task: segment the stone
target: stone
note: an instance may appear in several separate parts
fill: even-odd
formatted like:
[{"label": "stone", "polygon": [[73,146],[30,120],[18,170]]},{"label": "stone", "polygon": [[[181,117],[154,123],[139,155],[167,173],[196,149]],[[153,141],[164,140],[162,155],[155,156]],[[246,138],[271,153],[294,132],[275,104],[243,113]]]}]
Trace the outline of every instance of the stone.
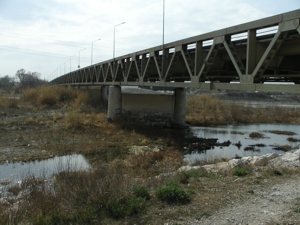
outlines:
[{"label": "stone", "polygon": [[275,153],[271,153],[269,154],[268,154],[260,156],[254,156],[251,161],[250,164],[254,166],[267,166],[270,160],[275,158],[279,157],[279,154]]},{"label": "stone", "polygon": [[281,168],[279,167],[287,168],[300,167],[300,157],[299,155],[300,153],[298,149],[296,152],[292,153],[293,152],[288,152],[279,157],[273,159],[269,161],[270,166],[274,167],[275,168]]}]

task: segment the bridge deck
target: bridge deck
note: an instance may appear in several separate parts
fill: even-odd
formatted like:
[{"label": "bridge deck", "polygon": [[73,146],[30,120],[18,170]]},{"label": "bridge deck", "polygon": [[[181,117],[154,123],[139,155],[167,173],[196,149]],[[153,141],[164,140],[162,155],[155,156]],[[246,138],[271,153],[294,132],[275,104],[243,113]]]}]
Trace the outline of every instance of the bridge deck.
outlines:
[{"label": "bridge deck", "polygon": [[290,12],[239,25],[192,37],[136,52],[102,62],[68,73],[53,80],[52,84],[67,85],[107,85],[140,86],[181,87],[191,87],[205,89],[223,89],[269,91],[300,92],[300,9]]}]

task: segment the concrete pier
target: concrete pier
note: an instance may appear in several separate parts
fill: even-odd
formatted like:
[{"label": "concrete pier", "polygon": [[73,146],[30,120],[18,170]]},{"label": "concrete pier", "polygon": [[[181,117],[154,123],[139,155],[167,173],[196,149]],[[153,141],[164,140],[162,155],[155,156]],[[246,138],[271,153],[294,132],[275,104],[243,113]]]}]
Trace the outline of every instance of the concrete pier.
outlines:
[{"label": "concrete pier", "polygon": [[102,106],[106,109],[108,108],[108,102],[109,90],[109,86],[101,86],[101,102]]},{"label": "concrete pier", "polygon": [[185,88],[176,88],[175,90],[174,97],[175,95],[174,104],[174,111],[172,123],[179,125],[186,125],[186,92]]},{"label": "concrete pier", "polygon": [[107,118],[112,120],[117,118],[119,113],[122,111],[122,101],[121,86],[110,86],[109,88],[108,105],[108,111]]}]

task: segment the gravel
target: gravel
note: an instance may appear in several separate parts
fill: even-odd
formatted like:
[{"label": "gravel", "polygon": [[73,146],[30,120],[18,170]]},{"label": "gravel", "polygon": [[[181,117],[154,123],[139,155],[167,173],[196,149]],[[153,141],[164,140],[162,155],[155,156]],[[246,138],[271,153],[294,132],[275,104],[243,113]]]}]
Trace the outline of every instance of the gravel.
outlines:
[{"label": "gravel", "polygon": [[[300,177],[295,175],[281,183],[271,186],[266,186],[256,190],[253,190],[253,195],[247,195],[247,198],[231,204],[219,210],[209,217],[202,217],[201,220],[186,221],[185,224],[192,225],[197,225],[216,224],[220,225],[225,224],[247,224],[251,225],[272,224],[300,224],[300,215],[299,211],[300,195]],[[297,213],[295,210],[297,206]]]}]

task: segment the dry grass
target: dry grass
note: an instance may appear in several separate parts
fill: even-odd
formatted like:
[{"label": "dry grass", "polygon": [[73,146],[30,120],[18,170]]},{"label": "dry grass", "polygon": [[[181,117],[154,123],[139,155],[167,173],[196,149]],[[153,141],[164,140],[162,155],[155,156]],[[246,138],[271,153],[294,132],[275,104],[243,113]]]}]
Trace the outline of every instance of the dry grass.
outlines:
[{"label": "dry grass", "polygon": [[0,108],[18,108],[18,106],[19,100],[15,98],[12,98],[7,96],[3,96],[2,91],[0,88]]},{"label": "dry grass", "polygon": [[32,104],[33,105],[38,107],[45,106],[57,106],[61,103],[70,103],[74,106],[73,107],[78,109],[79,108],[83,106],[85,106],[89,104],[89,98],[88,94],[82,91],[74,89],[70,89],[63,87],[50,87],[45,86],[38,88],[34,88],[23,90],[21,97],[21,99]]},{"label": "dry grass", "polygon": [[187,99],[187,121],[193,124],[226,124],[229,122],[230,116],[228,109],[229,106],[220,101],[220,100],[207,95],[198,95]]},{"label": "dry grass", "polygon": [[[152,152],[154,153],[133,156],[126,160],[116,159],[108,165],[101,165],[90,171],[73,172],[69,171],[59,173],[54,180],[44,177],[40,179],[33,176],[25,179],[21,184],[10,188],[9,190],[12,194],[16,195],[23,191],[22,197],[18,199],[13,199],[5,205],[0,203],[0,207],[10,210],[1,210],[0,215],[0,224],[6,224],[98,224],[103,224],[114,224],[115,219],[122,218],[143,213],[153,197],[149,193],[145,197],[136,191],[138,187],[143,190],[148,190],[154,193],[156,188],[160,186],[160,182],[156,182],[155,185],[151,182],[145,182],[135,177],[142,177],[146,178],[150,175],[156,175],[173,171],[177,169],[181,165],[182,157],[180,153],[175,151],[165,152]],[[18,201],[18,210],[13,209],[15,201]]]},{"label": "dry grass", "polygon": [[264,138],[264,135],[262,133],[256,132],[251,132],[249,135],[250,138],[253,139],[260,139]]},{"label": "dry grass", "polygon": [[182,153],[174,149],[171,149],[164,152],[152,152],[147,154],[145,153],[130,156],[127,160],[128,164],[128,170],[135,176],[142,177],[144,178],[149,177],[156,176],[160,174],[169,173],[176,171],[179,167],[183,165],[183,158]]},{"label": "dry grass", "polygon": [[300,110],[280,107],[276,107],[258,108],[241,106],[236,104],[220,100],[216,98],[212,97],[208,95],[197,95],[187,99],[187,115],[186,117],[188,122],[194,125],[220,125],[224,124],[257,123],[277,123],[300,124]]},{"label": "dry grass", "polygon": [[287,135],[291,136],[294,135],[298,135],[294,132],[288,131],[272,130],[271,130],[267,131],[267,132],[279,135]]},{"label": "dry grass", "polygon": [[19,100],[14,98],[5,98],[1,96],[0,97],[0,108],[18,108],[19,102]]}]

